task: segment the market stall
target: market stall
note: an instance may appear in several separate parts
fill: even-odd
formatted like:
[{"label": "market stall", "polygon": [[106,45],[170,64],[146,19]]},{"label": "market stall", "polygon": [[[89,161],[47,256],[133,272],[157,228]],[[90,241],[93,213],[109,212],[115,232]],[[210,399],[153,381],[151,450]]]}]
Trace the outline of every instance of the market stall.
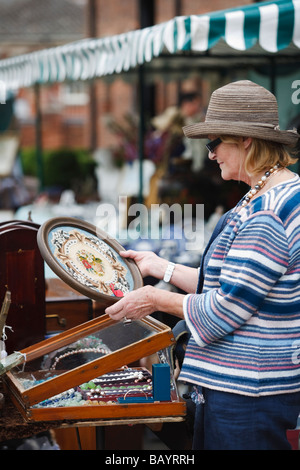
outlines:
[{"label": "market stall", "polygon": [[[154,60],[174,55],[178,59],[187,55],[190,63],[192,57],[198,57],[192,64],[198,64],[201,70],[211,60],[219,67],[223,56],[225,62],[230,56],[230,64],[245,62],[264,63],[267,57],[290,63],[299,60],[300,34],[300,0],[280,0],[275,2],[256,3],[238,8],[213,12],[208,14],[176,17],[167,22],[139,30],[104,38],[88,39],[7,59],[0,60],[0,79],[5,83],[6,91],[42,84],[71,80],[88,80],[131,71],[142,65],[152,63],[154,70],[161,62]],[[172,70],[180,70],[182,61],[174,60],[167,66]]]},{"label": "market stall", "polygon": [[[255,3],[238,8],[222,10],[202,15],[180,16],[163,23],[146,28],[108,37],[87,39],[6,59],[0,61],[0,80],[7,93],[15,92],[22,88],[44,85],[59,82],[104,79],[126,74],[126,78],[134,76],[143,90],[146,78],[164,75],[181,78],[183,73],[187,76],[191,73],[203,74],[207,70],[215,70],[222,74],[226,70],[260,70],[269,89],[278,96],[279,92],[276,82],[279,78],[289,76],[289,82],[285,82],[285,93],[279,101],[279,105],[286,108],[285,116],[294,117],[299,111],[290,99],[295,90],[290,88],[293,75],[299,71],[300,47],[300,0],[280,0],[275,2],[263,2]],[[140,93],[139,107],[140,121],[140,161],[143,161],[144,114],[142,93]],[[140,164],[139,182],[140,186],[140,197],[142,200],[143,168]]]}]

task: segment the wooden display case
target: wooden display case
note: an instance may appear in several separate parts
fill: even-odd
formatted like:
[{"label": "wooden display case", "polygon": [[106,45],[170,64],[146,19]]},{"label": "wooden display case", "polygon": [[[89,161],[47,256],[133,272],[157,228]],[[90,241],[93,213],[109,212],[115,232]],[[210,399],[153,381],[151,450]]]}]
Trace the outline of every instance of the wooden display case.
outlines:
[{"label": "wooden display case", "polygon": [[[97,378],[102,380],[111,374],[141,373],[146,370],[130,365],[142,358],[158,352],[163,359],[161,364],[168,365],[167,348],[173,344],[175,338],[170,328],[150,317],[128,323],[112,321],[107,315],[103,316],[80,325],[12,355],[0,363],[5,373],[3,380],[12,400],[27,422],[32,421],[124,419],[185,416],[185,404],[178,396],[176,387],[172,374],[172,368],[169,369],[170,396],[159,401],[153,399],[153,387],[151,371],[146,371],[148,380],[147,391],[138,388],[138,383],[131,388],[124,378],[121,395],[88,399],[83,393],[84,386]],[[140,390],[136,397],[134,390]],[[111,393],[116,391],[111,387]],[[66,394],[70,393],[70,400]]]},{"label": "wooden display case", "polygon": [[[10,355],[0,361],[0,370],[6,390],[16,407],[27,422],[72,421],[102,421],[116,423],[121,420],[167,420],[182,419],[185,415],[185,402],[179,398],[169,358],[169,349],[176,341],[170,328],[150,316],[134,321],[114,321],[104,313],[99,317],[82,323]],[[38,229],[37,240],[41,254],[54,273],[71,288],[102,306],[104,310],[132,290],[137,289],[143,285],[142,277],[137,265],[131,260],[120,257],[120,252],[123,248],[118,242],[91,224],[71,218],[55,218],[49,220]],[[141,367],[139,361],[156,353],[159,359],[151,371]]]}]

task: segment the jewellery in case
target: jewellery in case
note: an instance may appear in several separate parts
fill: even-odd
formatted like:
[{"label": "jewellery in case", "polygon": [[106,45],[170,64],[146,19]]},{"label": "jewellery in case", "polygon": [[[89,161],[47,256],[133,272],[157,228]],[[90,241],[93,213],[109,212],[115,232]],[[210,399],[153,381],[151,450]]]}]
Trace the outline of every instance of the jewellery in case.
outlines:
[{"label": "jewellery in case", "polygon": [[59,356],[55,358],[53,365],[51,366],[51,370],[55,370],[58,363],[63,359],[72,355],[88,353],[92,353],[105,355],[109,352],[107,349],[101,348],[86,348],[82,349],[79,349],[71,351],[66,352],[66,353]]}]

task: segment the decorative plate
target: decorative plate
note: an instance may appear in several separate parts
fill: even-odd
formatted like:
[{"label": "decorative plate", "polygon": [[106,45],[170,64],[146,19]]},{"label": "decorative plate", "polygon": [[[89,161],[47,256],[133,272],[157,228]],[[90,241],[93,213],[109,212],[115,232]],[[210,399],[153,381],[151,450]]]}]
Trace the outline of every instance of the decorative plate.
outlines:
[{"label": "decorative plate", "polygon": [[116,241],[103,231],[89,223],[72,218],[59,218],[51,218],[41,226],[37,236],[38,246],[43,257],[53,272],[73,288],[84,295],[105,305],[110,305],[122,297],[127,293],[143,285],[142,276],[134,260],[122,258],[118,253],[125,249]]}]

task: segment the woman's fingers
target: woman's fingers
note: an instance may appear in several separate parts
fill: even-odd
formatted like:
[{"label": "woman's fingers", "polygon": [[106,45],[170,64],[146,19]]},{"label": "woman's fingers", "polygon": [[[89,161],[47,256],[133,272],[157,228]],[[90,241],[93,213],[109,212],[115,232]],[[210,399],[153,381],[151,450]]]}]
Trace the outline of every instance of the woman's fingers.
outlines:
[{"label": "woman's fingers", "polygon": [[135,320],[141,318],[154,312],[155,310],[155,303],[154,288],[151,286],[146,286],[131,292],[125,295],[124,297],[114,304],[106,308],[105,312],[114,320],[118,321],[124,318],[129,319]]}]

